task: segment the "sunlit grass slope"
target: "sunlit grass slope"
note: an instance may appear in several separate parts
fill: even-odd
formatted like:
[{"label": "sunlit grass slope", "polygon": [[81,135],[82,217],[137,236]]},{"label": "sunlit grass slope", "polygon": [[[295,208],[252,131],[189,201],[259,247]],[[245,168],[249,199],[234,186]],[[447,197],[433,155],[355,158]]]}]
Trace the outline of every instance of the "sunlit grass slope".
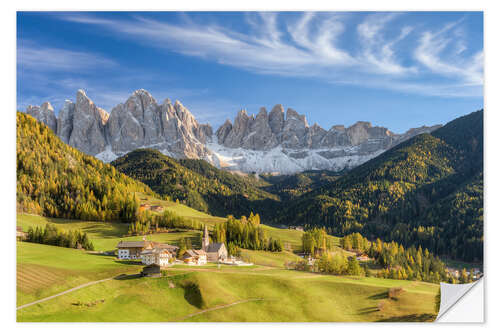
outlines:
[{"label": "sunlit grass slope", "polygon": [[[437,285],[404,281],[325,276],[293,271],[242,269],[226,269],[218,271],[214,269],[185,273],[181,270],[172,270],[169,278],[140,278],[124,280],[111,280],[98,285],[94,285],[29,308],[18,311],[18,321],[124,321],[123,314],[127,314],[126,321],[388,321],[397,320],[410,321],[433,320],[435,314],[433,308],[433,299],[437,291]],[[403,286],[404,292],[396,299],[388,299],[388,288]]]}]

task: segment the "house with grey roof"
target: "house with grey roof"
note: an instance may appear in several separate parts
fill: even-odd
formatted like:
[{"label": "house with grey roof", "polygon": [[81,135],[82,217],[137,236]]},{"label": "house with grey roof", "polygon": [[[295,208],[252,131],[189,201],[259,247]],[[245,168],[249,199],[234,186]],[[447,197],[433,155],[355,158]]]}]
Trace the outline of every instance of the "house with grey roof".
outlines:
[{"label": "house with grey roof", "polygon": [[178,250],[177,246],[161,243],[150,241],[143,240],[141,241],[120,241],[117,246],[118,252],[118,259],[143,259],[141,254],[145,251],[149,251],[154,249],[158,250],[154,253],[159,253],[160,250],[167,251],[170,256],[175,256]]},{"label": "house with grey roof", "polygon": [[153,248],[151,242],[143,240],[144,241],[120,241],[117,246],[118,252],[118,259],[140,259],[141,252],[145,250],[151,249]]}]

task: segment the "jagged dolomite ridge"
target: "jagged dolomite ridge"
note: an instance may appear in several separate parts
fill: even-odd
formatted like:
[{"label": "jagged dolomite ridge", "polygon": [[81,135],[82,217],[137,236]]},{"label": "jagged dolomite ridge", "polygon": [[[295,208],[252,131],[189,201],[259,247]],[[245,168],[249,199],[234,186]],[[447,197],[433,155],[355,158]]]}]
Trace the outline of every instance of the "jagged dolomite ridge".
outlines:
[{"label": "jagged dolomite ridge", "polygon": [[47,125],[65,142],[87,154],[93,155],[107,162],[138,148],[150,147],[172,157],[205,159],[217,167],[247,172],[288,174],[313,169],[340,170],[357,166],[376,156],[395,145],[416,135],[434,130],[441,126],[423,127],[412,129],[403,134],[396,134],[383,127],[372,126],[369,122],[358,122],[347,128],[341,125],[334,125],[328,131],[316,124],[309,126],[305,116],[290,108],[285,112],[282,105],[275,105],[269,113],[263,106],[257,115],[248,115],[245,110],[239,111],[234,121],[227,120],[214,134],[210,125],[198,123],[194,116],[178,101],[172,102],[168,99],[159,104],[150,93],[143,89],[138,89],[124,102],[114,107],[110,114],[95,105],[87,96],[83,90],[78,90],[75,103],[67,99],[56,119],[53,108],[47,101],[40,106],[28,106],[26,112]]}]

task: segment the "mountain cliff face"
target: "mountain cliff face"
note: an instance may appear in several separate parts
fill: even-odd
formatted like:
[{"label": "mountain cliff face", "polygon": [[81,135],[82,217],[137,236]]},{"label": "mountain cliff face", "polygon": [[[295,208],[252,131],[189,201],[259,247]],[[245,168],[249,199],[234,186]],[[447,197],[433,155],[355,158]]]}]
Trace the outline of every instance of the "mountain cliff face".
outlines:
[{"label": "mountain cliff face", "polygon": [[56,119],[52,106],[47,102],[40,107],[36,106],[28,106],[26,112],[52,129],[63,141],[87,154],[93,155],[107,162],[138,148],[145,147],[153,147],[173,157],[202,158],[209,153],[204,145],[207,139],[212,137],[212,130],[209,124],[199,124],[191,113],[178,100],[173,104],[167,99],[161,105],[146,91],[142,89],[134,92],[125,103],[115,106],[109,115],[105,110],[98,107],[88,98],[83,90],[79,90],[76,95],[76,102],[67,100]]},{"label": "mountain cliff face", "polygon": [[304,115],[300,115],[294,110],[289,108],[285,116],[282,105],[276,105],[269,114],[263,107],[257,115],[248,116],[245,110],[240,111],[234,121],[234,126],[228,119],[216,132],[218,144],[231,148],[241,148],[255,150],[268,150],[280,146],[286,149],[316,149],[346,147],[359,147],[359,153],[364,154],[386,149],[413,136],[431,131],[441,126],[428,127],[424,126],[416,129],[412,129],[403,134],[396,134],[383,127],[374,127],[368,122],[360,121],[347,128],[342,125],[334,125],[327,131],[316,124],[309,126]]},{"label": "mountain cliff face", "polygon": [[257,115],[248,115],[244,109],[238,113],[233,123],[228,119],[214,134],[210,125],[198,123],[194,116],[178,101],[172,104],[168,98],[160,105],[148,91],[141,89],[134,92],[125,102],[114,107],[110,114],[98,107],[88,98],[83,90],[79,90],[76,95],[76,102],[66,101],[57,118],[51,105],[47,102],[39,106],[28,106],[26,112],[49,127],[65,142],[87,154],[93,155],[107,162],[136,149],[148,147],[156,149],[169,156],[180,158],[203,159],[220,168],[248,172],[289,174],[306,170],[323,169],[336,171],[354,167],[367,161],[393,146],[418,134],[430,132],[441,126],[423,127],[410,130],[403,134],[396,134],[383,127],[374,127],[368,122],[359,122],[347,128],[339,124],[326,130],[316,124],[309,126],[305,117],[290,108],[285,112],[282,105],[275,105],[269,113],[262,107]]},{"label": "mountain cliff face", "polygon": [[45,124],[54,131],[56,131],[57,125],[57,120],[52,106],[49,102],[45,102],[40,106],[33,106],[29,105],[26,110],[26,114],[30,115],[39,121]]},{"label": "mountain cliff face", "polygon": [[328,131],[316,124],[309,126],[304,115],[300,115],[294,110],[289,108],[286,112],[286,116],[282,105],[275,105],[268,115],[266,108],[261,108],[259,114],[249,116],[244,109],[238,113],[233,124],[229,119],[217,130],[213,141],[206,146],[215,154],[213,160],[222,167],[247,172],[256,172],[260,173],[275,172],[289,174],[306,170],[322,169],[338,171],[347,168],[352,168],[367,161],[388,149],[416,135],[430,132],[440,127],[440,125],[429,127],[425,126],[409,130],[403,134],[396,134],[383,127],[374,127],[368,122],[360,121],[347,128],[342,125],[334,125]]}]

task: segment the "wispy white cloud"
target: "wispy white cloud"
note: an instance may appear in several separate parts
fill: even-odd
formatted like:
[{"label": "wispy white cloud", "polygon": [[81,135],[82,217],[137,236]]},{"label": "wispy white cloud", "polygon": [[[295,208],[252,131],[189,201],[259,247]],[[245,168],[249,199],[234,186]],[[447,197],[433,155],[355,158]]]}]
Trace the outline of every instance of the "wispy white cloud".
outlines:
[{"label": "wispy white cloud", "polygon": [[397,74],[414,73],[418,70],[414,66],[406,67],[402,65],[397,61],[394,48],[396,44],[404,39],[412,32],[413,28],[409,26],[404,26],[400,31],[399,35],[391,40],[387,40],[382,32],[386,27],[389,22],[398,16],[398,14],[372,14],[363,22],[357,26],[357,31],[362,43],[362,50],[361,57],[366,60],[367,65],[375,71],[384,74]]},{"label": "wispy white cloud", "polygon": [[58,71],[71,72],[85,70],[89,70],[104,67],[108,68],[117,66],[116,62],[106,57],[95,53],[76,51],[59,48],[53,48],[39,45],[31,41],[20,40],[18,43],[17,62],[19,66],[28,69],[33,69],[37,71]]},{"label": "wispy white cloud", "polygon": [[[458,78],[464,85],[483,85],[483,51],[478,51],[470,57],[461,57],[462,53],[467,49],[462,34],[457,26],[461,21],[448,24],[443,28],[435,32],[427,31],[423,32],[421,36],[417,47],[414,54],[415,58],[430,71],[436,74]],[[446,50],[455,50],[445,58]]]},{"label": "wispy white cloud", "polygon": [[[422,31],[422,25],[400,24],[405,14],[382,13],[366,15],[362,22],[349,21],[347,14],[324,13],[282,14],[267,12],[263,13],[248,13],[241,23],[246,29],[237,29],[222,22],[201,23],[184,14],[184,21],[174,23],[138,16],[125,19],[109,19],[102,16],[91,16],[83,14],[59,15],[60,19],[77,23],[96,25],[123,38],[128,38],[142,45],[206,59],[258,73],[289,76],[315,77],[330,82],[374,86],[397,91],[403,90],[417,94],[434,95],[439,91],[445,96],[468,96],[477,92],[480,97],[483,80],[483,51],[479,50],[471,56],[459,22],[449,24],[437,32]],[[434,75],[432,84],[426,81],[428,72]],[[453,56],[445,53],[450,47],[454,49]],[[342,39],[349,33],[349,44]]]}]

